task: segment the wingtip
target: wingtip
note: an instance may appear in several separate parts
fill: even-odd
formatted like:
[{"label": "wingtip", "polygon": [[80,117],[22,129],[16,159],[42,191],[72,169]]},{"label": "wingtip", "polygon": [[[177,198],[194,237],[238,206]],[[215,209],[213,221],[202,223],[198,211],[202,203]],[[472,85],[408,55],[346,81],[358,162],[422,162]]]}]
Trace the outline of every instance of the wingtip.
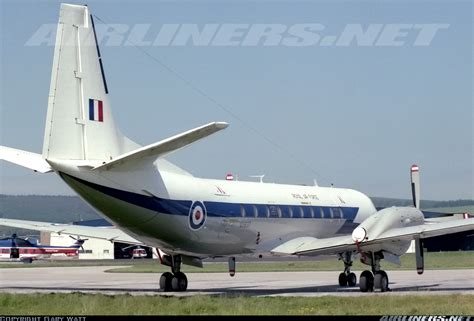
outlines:
[{"label": "wingtip", "polygon": [[229,123],[225,122],[215,122],[215,125],[220,129],[224,129],[228,127],[229,125]]}]

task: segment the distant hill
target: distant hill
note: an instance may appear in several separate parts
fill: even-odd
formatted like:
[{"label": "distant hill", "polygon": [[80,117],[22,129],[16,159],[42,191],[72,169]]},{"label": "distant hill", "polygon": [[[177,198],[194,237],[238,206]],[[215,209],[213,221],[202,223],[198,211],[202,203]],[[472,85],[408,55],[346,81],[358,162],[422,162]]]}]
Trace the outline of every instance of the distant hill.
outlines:
[{"label": "distant hill", "polygon": [[56,196],[28,195],[24,196],[4,195],[0,195],[0,217],[7,218],[23,219],[41,221],[45,221],[61,223],[69,223],[75,221],[95,219],[99,217],[92,208],[78,197],[74,196]]},{"label": "distant hill", "polygon": [[[422,209],[431,209],[442,208],[461,207],[474,206],[474,200],[457,200],[439,201],[425,200],[421,200],[420,205]],[[411,206],[413,203],[411,199],[397,199],[381,197],[370,197],[374,203],[376,207],[406,206]]]},{"label": "distant hill", "polygon": [[[88,205],[78,197],[74,196],[46,196],[30,195],[24,196],[4,195],[0,194],[0,217],[7,218],[42,221],[61,223],[70,223],[74,221],[87,220],[99,218],[98,214]],[[13,232],[23,236],[28,235],[39,235],[39,232],[12,228],[0,226],[0,236],[10,236]]]}]

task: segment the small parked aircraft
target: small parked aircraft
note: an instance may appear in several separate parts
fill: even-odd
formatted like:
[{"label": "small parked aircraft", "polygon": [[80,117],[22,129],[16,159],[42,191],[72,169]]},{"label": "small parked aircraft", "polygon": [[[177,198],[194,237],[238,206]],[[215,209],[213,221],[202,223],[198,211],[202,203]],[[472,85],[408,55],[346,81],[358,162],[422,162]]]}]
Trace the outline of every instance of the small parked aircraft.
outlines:
[{"label": "small parked aircraft", "polygon": [[139,245],[130,245],[121,249],[121,251],[125,253],[132,259],[136,259],[147,258],[147,254],[146,250]]},{"label": "small parked aircraft", "polygon": [[18,237],[15,233],[10,237],[0,239],[0,261],[19,261],[27,263],[31,263],[35,260],[39,260],[57,258],[78,258],[78,252],[79,250],[87,239],[75,239],[74,245],[68,246],[47,246],[39,245],[36,241],[32,241],[28,239]]}]

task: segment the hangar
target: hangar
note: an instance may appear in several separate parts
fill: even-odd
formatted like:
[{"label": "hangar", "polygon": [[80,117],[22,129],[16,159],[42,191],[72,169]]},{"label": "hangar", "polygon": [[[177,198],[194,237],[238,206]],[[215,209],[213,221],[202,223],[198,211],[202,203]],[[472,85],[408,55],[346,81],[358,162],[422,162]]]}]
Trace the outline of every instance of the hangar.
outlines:
[{"label": "hangar", "polygon": [[[79,250],[79,259],[91,260],[110,259],[124,259],[147,258],[158,258],[156,251],[150,247],[133,245],[124,243],[89,237],[80,237],[88,240],[83,244],[83,248]],[[75,239],[80,238],[76,235],[64,233],[40,232],[40,243],[44,245],[67,246],[71,245],[71,239]],[[98,227],[111,226],[111,224],[103,219],[94,219],[96,220],[81,221],[71,223],[74,225],[93,226]],[[147,255],[134,255],[134,251],[140,248],[143,249]],[[136,253],[141,251],[135,251]]]}]

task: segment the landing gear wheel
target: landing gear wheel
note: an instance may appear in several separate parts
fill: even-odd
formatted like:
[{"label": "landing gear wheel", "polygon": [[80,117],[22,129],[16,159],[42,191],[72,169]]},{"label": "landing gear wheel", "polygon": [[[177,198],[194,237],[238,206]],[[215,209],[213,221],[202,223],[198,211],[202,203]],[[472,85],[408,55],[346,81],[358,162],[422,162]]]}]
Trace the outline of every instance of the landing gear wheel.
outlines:
[{"label": "landing gear wheel", "polygon": [[362,272],[360,276],[359,283],[360,291],[363,292],[373,292],[374,286],[374,277],[371,271],[366,270]]},{"label": "landing gear wheel", "polygon": [[166,272],[162,274],[160,278],[160,289],[165,290],[163,291],[167,292],[172,290],[172,285],[171,285],[173,277],[173,274],[169,272]]},{"label": "landing gear wheel", "polygon": [[380,289],[381,292],[385,292],[389,290],[388,284],[389,284],[388,276],[386,272],[382,270],[376,272],[374,278],[374,285],[376,289]]},{"label": "landing gear wheel", "polygon": [[355,274],[355,273],[352,272],[347,275],[347,285],[352,287],[356,285],[357,283],[357,278]]},{"label": "landing gear wheel", "polygon": [[346,274],[343,272],[339,274],[339,279],[338,277],[339,284],[342,288],[342,286],[347,286],[348,282],[348,280]]},{"label": "landing gear wheel", "polygon": [[171,287],[173,291],[186,291],[188,283],[187,279],[184,273],[180,272],[176,272],[174,276],[171,281]]}]

